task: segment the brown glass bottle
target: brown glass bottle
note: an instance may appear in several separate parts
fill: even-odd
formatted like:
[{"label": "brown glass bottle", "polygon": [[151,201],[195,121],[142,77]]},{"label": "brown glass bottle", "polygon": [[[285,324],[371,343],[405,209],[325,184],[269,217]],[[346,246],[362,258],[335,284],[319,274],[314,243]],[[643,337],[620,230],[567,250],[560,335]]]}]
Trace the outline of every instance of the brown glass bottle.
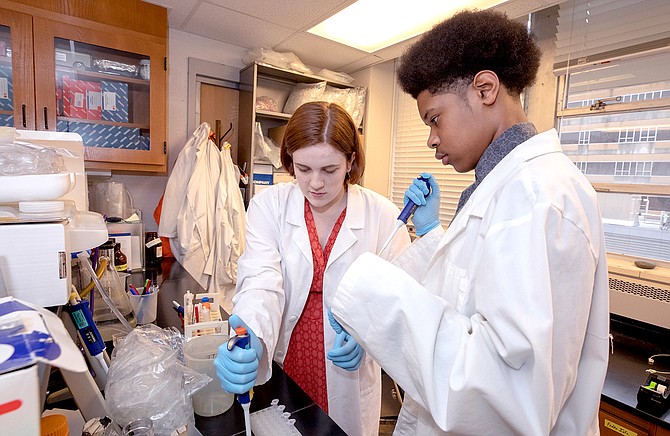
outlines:
[{"label": "brown glass bottle", "polygon": [[120,272],[127,272],[128,268],[127,256],[121,251],[121,243],[115,243],[114,248],[114,259],[115,269]]}]

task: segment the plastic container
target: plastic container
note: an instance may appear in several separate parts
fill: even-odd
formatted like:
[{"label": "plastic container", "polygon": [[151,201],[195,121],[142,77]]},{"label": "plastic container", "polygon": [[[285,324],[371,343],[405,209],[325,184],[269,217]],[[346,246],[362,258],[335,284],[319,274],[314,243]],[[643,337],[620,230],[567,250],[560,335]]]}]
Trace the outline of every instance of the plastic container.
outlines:
[{"label": "plastic container", "polygon": [[132,421],[123,428],[122,432],[122,436],[154,436],[153,423],[150,418],[141,418]]},{"label": "plastic container", "polygon": [[62,173],[26,175],[6,176],[0,176],[0,203],[11,203],[23,201],[44,201],[57,199],[71,191],[75,185],[75,173]]},{"label": "plastic container", "polygon": [[[127,294],[135,315],[137,324],[146,324],[155,321],[157,316],[157,305],[159,288],[156,288],[156,290],[148,294],[136,295],[130,293]],[[138,288],[138,291],[142,292],[145,288]]]},{"label": "plastic container", "polygon": [[227,342],[229,335],[217,334],[212,335],[199,336],[189,339],[184,345],[184,356],[186,364],[188,367],[202,374],[207,375],[213,379],[209,384],[194,394],[192,398],[193,409],[196,414],[205,417],[209,417],[219,415],[226,411],[232,406],[234,399],[234,395],[226,392],[221,387],[213,362],[217,354],[219,346]]}]

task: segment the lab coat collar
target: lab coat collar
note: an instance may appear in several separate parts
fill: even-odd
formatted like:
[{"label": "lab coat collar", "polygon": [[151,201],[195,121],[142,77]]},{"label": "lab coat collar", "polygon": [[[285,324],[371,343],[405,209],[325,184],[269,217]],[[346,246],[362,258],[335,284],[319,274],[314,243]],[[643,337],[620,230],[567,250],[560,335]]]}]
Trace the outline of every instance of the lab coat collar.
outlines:
[{"label": "lab coat collar", "polygon": [[516,147],[496,165],[475,190],[468,201],[448,228],[444,237],[439,245],[438,250],[447,245],[465,229],[470,217],[483,217],[494,192],[510,178],[520,170],[522,163],[542,155],[551,153],[562,152],[559,138],[554,128],[534,136]]},{"label": "lab coat collar", "polygon": [[[360,188],[358,185],[349,185],[347,195],[347,209],[346,216],[330,255],[327,267],[349,249],[358,239],[357,234],[364,226],[364,211],[365,209]],[[293,188],[289,196],[289,206],[287,209],[287,223],[295,226],[305,228],[304,232],[297,232],[294,242],[303,254],[308,260],[312,261],[312,256],[304,218],[304,197],[297,183],[293,181]]]}]

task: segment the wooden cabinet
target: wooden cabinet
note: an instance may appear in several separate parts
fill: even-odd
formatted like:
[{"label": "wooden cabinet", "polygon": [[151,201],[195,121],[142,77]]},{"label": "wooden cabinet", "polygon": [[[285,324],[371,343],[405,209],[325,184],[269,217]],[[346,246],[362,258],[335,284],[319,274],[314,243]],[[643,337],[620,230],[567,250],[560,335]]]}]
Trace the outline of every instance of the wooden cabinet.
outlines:
[{"label": "wooden cabinet", "polygon": [[7,14],[0,8],[0,78],[2,71],[2,40],[11,41],[10,59],[13,96],[12,118],[8,108],[0,112],[0,125],[13,125],[17,128],[76,132],[84,139],[86,169],[165,173],[167,168],[166,117],[166,71],[167,11],[163,8],[136,0],[42,0],[0,1],[0,7],[7,10]]},{"label": "wooden cabinet", "polygon": [[[249,184],[245,193],[245,199],[247,203],[253,195],[254,185],[254,165],[259,162],[255,158],[254,135],[256,123],[260,123],[263,135],[268,136],[268,130],[285,125],[292,115],[282,112],[291,93],[295,88],[297,84],[314,84],[326,81],[326,86],[342,90],[352,90],[357,89],[348,84],[332,81],[318,76],[310,75],[258,63],[254,63],[240,71],[240,97],[238,165],[246,170],[249,176]],[[261,109],[261,101],[270,101],[276,104],[276,110]],[[287,176],[282,169],[274,169],[275,183],[278,175]]]},{"label": "wooden cabinet", "polygon": [[599,420],[600,432],[602,436],[618,436],[622,435],[635,436],[670,436],[670,429],[662,427],[643,418],[621,409],[605,401],[601,401],[599,416]]}]

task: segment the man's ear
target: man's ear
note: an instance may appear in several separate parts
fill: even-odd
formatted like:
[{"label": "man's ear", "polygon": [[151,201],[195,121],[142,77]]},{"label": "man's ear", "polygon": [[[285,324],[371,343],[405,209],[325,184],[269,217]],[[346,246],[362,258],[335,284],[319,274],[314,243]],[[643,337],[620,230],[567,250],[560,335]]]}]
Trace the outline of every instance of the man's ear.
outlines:
[{"label": "man's ear", "polygon": [[500,82],[497,76],[493,71],[487,70],[482,70],[475,75],[473,80],[472,85],[476,92],[478,97],[484,105],[490,106],[496,102],[500,88]]}]

